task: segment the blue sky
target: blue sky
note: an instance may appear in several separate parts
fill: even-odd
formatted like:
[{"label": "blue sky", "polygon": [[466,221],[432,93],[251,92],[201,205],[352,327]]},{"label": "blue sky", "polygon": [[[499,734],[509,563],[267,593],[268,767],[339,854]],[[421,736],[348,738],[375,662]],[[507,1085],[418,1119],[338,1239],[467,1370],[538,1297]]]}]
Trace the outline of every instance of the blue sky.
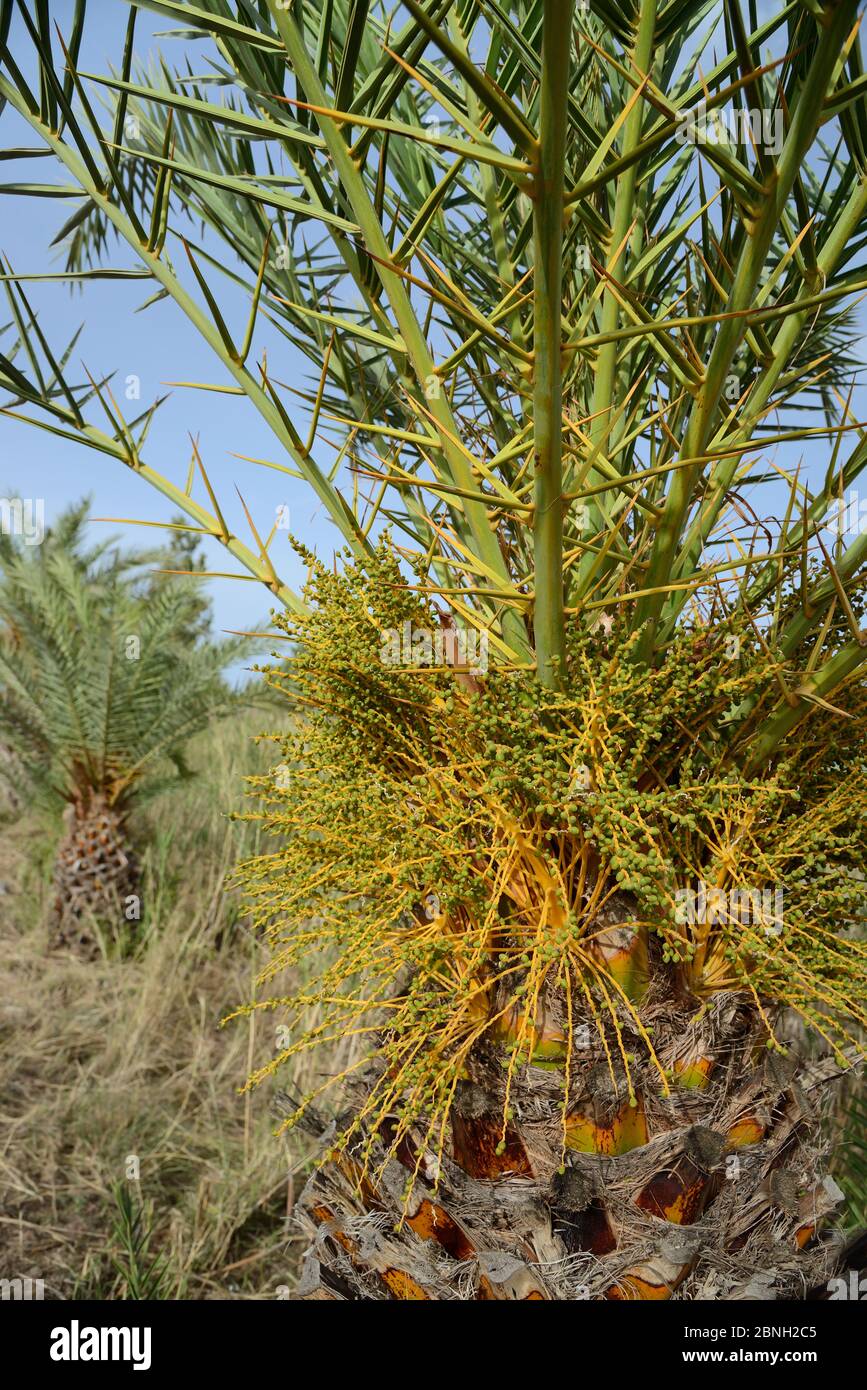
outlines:
[{"label": "blue sky", "polygon": [[[153,293],[152,281],[93,281],[75,292],[62,282],[23,285],[53,349],[64,347],[81,324],[85,325],[69,367],[71,380],[84,381],[83,362],[95,380],[114,371],[113,391],[132,417],[167,389],[164,382],[182,380],[230,382],[220,363],[172,301],[163,301],[138,314],[134,310]],[[232,452],[279,460],[279,443],[246,400],[175,389],[157,414],[142,457],[183,488],[191,453],[189,433],[198,435],[200,452],[230,526],[253,545],[235,485],[239,487],[259,529],[268,533],[279,507],[288,505],[292,531],[327,560],[342,540],[306,483],[232,458]],[[94,496],[93,515],[167,521],[175,514],[171,503],[117,461],[5,417],[0,417],[0,494],[44,499],[47,522],[87,492]],[[64,269],[61,248],[48,251],[53,236],[77,205],[64,199],[0,198],[0,250],[18,274]],[[118,62],[129,8],[118,0],[98,0],[89,6],[81,69],[105,73]],[[268,596],[258,583],[208,580],[218,628],[245,628],[267,617]],[[304,385],[311,367],[283,338],[267,337],[269,363],[275,377],[297,386]],[[159,42],[177,62],[184,54],[179,40],[152,38],[172,24],[142,10],[136,29],[138,57]],[[3,180],[64,182],[63,171],[47,158],[3,163]],[[279,573],[296,590],[303,584],[304,570],[281,529],[270,547]],[[9,107],[0,116],[0,146],[34,145],[33,135]],[[141,527],[95,524],[94,532],[120,534],[137,546],[153,546],[164,533]],[[230,322],[243,325],[249,306],[226,285],[219,295]],[[204,541],[209,569],[240,569],[217,542]],[[54,0],[52,14],[65,36],[70,31],[74,0]],[[136,263],[131,249],[115,242],[106,263],[127,269]],[[141,403],[126,405],[123,385],[131,374],[140,377]],[[15,19],[12,52],[25,53],[29,42]],[[199,72],[204,70],[202,45],[187,46]],[[4,295],[0,300],[0,325],[10,320]],[[88,407],[89,418],[99,425],[99,405]],[[191,277],[174,254],[175,268],[185,280]]]}]

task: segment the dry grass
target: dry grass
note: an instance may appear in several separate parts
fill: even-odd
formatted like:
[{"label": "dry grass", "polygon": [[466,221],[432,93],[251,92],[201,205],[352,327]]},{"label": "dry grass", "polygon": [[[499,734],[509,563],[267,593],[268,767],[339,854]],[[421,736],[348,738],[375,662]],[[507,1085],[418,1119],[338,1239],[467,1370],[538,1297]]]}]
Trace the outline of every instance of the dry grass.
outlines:
[{"label": "dry grass", "polygon": [[[277,720],[260,709],[198,741],[191,762],[202,770],[194,784],[148,809],[153,836],[147,867],[144,938],[132,954],[88,964],[48,951],[42,922],[50,862],[50,839],[25,813],[2,830],[0,858],[0,1064],[0,1277],[41,1277],[49,1297],[126,1298],[157,1255],[163,1298],[273,1297],[295,1281],[300,1240],[287,1221],[308,1156],[274,1138],[276,1123],[266,1089],[240,1098],[237,1087],[274,1051],[274,1018],[269,1015],[219,1028],[220,1018],[249,996],[261,952],[240,918],[238,904],[221,886],[237,855],[254,849],[256,829],[228,822],[225,814],[242,802],[241,778],[268,755],[253,748],[250,735]],[[149,1252],[131,1252],[115,1189],[126,1184],[150,1238]],[[129,1155],[139,1157],[140,1183],[126,1183]]]}]

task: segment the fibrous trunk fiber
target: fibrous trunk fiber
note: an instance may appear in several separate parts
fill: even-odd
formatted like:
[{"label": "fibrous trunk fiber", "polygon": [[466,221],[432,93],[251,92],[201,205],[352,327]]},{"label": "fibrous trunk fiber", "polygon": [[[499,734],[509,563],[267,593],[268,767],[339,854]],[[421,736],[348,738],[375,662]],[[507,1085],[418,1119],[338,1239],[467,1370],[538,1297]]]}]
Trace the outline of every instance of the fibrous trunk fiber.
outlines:
[{"label": "fibrous trunk fiber", "polygon": [[360,1147],[330,1154],[308,1184],[300,1203],[300,1218],[311,1239],[298,1296],[341,1299],[535,1300],[796,1299],[826,1283],[839,1258],[840,1240],[822,1230],[843,1194],[823,1172],[819,1116],[842,1066],[831,1057],[811,1061],[767,1049],[767,1025],[752,1000],[730,991],[716,995],[698,1023],[695,999],[679,999],[669,971],[656,968],[641,1004],[641,1021],[651,1029],[657,1058],[673,1082],[667,1095],[657,1067],[641,1056],[638,1036],[624,1040],[633,1053],[634,1105],[627,1099],[623,1065],[609,1039],[610,1063],[600,1033],[573,1019],[569,1092],[563,1128],[564,1064],[526,1065],[513,1080],[504,1132],[504,1068],[496,1045],[478,1048],[452,1105],[442,1154],[420,1148],[421,1130],[410,1131],[393,1148],[394,1129],[387,1119],[378,1126],[374,1147],[384,1164],[360,1162]]},{"label": "fibrous trunk fiber", "polygon": [[65,831],[56,854],[49,928],[53,945],[68,948],[85,960],[99,955],[98,929],[100,924],[117,930],[125,920],[125,906],[139,894],[139,868],[127,837],[125,812],[112,805],[103,792],[80,797],[68,806],[64,816]]}]

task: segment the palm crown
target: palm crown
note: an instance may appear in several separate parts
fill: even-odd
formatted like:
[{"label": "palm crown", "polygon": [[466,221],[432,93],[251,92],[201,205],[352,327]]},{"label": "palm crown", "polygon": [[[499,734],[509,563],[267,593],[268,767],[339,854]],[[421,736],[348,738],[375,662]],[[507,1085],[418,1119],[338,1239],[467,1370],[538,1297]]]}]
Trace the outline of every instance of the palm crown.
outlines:
[{"label": "palm crown", "polygon": [[65,514],[39,548],[29,548],[4,537],[0,557],[0,683],[3,694],[0,733],[16,756],[7,767],[17,779],[23,774],[49,807],[103,793],[113,806],[143,799],[184,771],[183,747],[190,736],[206,726],[212,716],[232,709],[238,697],[224,681],[223,671],[249,648],[239,640],[194,643],[189,638],[201,615],[199,596],[190,587],[141,579],[142,555],[121,555],[107,543],[89,548],[83,543],[84,507]]},{"label": "palm crown", "polygon": [[[859,474],[864,452],[846,395],[847,296],[857,293],[867,197],[862,169],[862,83],[853,4],[831,6],[821,20],[801,6],[784,9],[752,31],[739,5],[725,5],[722,25],[730,52],[711,63],[709,34],[719,39],[720,9],[711,3],[581,7],[571,27],[567,7],[411,4],[402,27],[365,2],[312,8],[245,4],[238,18],[222,0],[201,6],[151,5],[217,42],[217,82],[232,84],[225,102],[188,74],[133,75],[133,11],[120,76],[94,79],[75,70],[81,23],[62,50],[41,12],[25,20],[42,70],[39,100],[10,53],[0,89],[80,185],[83,201],[68,223],[71,274],[82,275],[112,229],[209,341],[239,389],[271,425],[281,450],[271,464],[312,484],[356,556],[367,554],[378,524],[388,520],[460,621],[488,628],[504,660],[537,663],[541,680],[556,684],[563,656],[563,614],[623,605],[646,659],[663,647],[695,593],[723,590],[735,604],[757,605],[798,569],[837,499]],[[50,352],[38,379],[22,365],[21,342],[4,367],[16,399],[49,408],[49,425],[126,461],[183,507],[196,527],[217,536],[284,601],[297,608],[254,524],[252,548],[228,530],[205,475],[180,487],[148,466],[143,443],[150,414],[127,426],[104,383],[74,394]],[[250,357],[260,316],[317,364],[309,392],[310,429],[300,426],[298,399]],[[769,469],[792,486],[784,527],[765,545],[739,544],[737,490]],[[231,330],[220,311],[219,271],[206,246],[194,254],[175,219],[182,209],[199,216],[237,252],[238,270],[219,267],[251,294],[250,324]],[[860,535],[801,599],[814,633],[862,565],[865,541]],[[817,487],[796,476],[777,446],[823,436],[833,442],[833,465]],[[796,702],[826,694],[861,662],[857,626],[835,661],[812,672]],[[790,660],[805,635],[803,621],[790,617],[774,636],[781,661]],[[24,295],[8,287],[23,337],[39,350]],[[811,392],[829,415],[825,426],[803,427],[801,411]],[[111,422],[105,433],[82,414],[95,393]],[[113,123],[99,124],[99,86],[116,98]],[[783,709],[768,716],[771,740],[789,720]],[[180,269],[189,256],[199,293],[191,295]],[[321,459],[336,434],[334,463]]]}]

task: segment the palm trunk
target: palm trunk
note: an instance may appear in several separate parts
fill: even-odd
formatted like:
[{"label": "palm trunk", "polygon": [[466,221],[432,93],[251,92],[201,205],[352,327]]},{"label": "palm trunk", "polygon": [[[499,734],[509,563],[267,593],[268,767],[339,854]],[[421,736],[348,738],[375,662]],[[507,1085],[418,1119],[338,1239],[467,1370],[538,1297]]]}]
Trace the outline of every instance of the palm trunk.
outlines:
[{"label": "palm trunk", "polygon": [[[392,1137],[386,1125],[377,1136],[373,1161],[363,1171],[359,1150],[329,1157],[307,1185],[298,1209],[311,1240],[298,1296],[316,1298],[617,1300],[802,1298],[808,1289],[825,1286],[839,1259],[839,1245],[821,1230],[843,1193],[823,1173],[819,1116],[842,1068],[832,1059],[810,1062],[767,1050],[767,1024],[750,998],[730,991],[716,995],[699,1023],[677,972],[632,932],[614,925],[601,938],[613,971],[615,955],[632,964],[632,993],[642,995],[637,1011],[672,1086],[666,1097],[657,1067],[642,1062],[639,1034],[626,1038],[635,1104],[611,1037],[614,1084],[602,1040],[590,1017],[574,1013],[564,1162],[561,1114],[565,1057],[556,1057],[566,1005],[562,996],[548,999],[546,1025],[532,1062],[514,1079],[509,1100],[512,1119],[503,1135],[504,1071],[495,1045],[476,1049],[450,1112],[448,1142],[441,1162],[408,1138],[376,1175],[376,1152],[384,1159]],[[347,1097],[356,1114],[361,1095]]]},{"label": "palm trunk", "polygon": [[[138,864],[128,841],[125,810],[113,805],[105,793],[88,791],[69,804],[64,815],[65,830],[56,853],[53,882],[53,901],[50,914],[49,928],[53,945],[70,949],[85,960],[99,955],[99,924],[117,930],[127,919],[131,903],[139,899],[140,881]],[[132,918],[138,920],[138,911],[132,910]]]}]

